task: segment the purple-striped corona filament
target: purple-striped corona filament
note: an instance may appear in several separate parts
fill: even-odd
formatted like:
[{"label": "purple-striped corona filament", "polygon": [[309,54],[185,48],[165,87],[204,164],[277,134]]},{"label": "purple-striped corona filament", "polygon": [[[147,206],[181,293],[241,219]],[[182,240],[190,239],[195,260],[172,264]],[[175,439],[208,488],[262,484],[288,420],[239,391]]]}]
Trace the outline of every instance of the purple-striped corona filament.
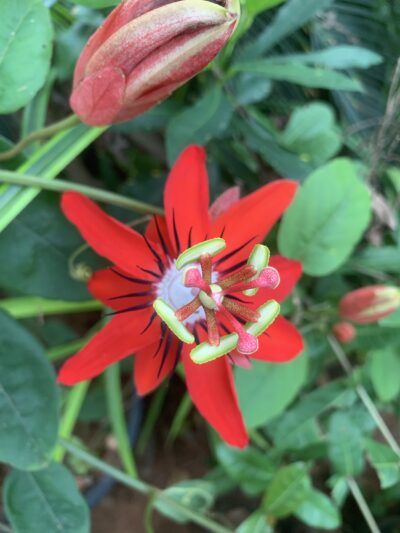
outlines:
[{"label": "purple-striped corona filament", "polygon": [[[193,298],[176,310],[161,297],[156,299],[153,305],[156,312],[169,328],[182,342],[190,344],[195,343],[195,337],[190,330],[191,317],[200,315],[206,320],[208,340],[194,347],[190,354],[191,359],[198,364],[206,363],[234,351],[245,356],[249,356],[258,350],[258,337],[268,328],[279,314],[280,306],[275,300],[269,300],[256,309],[252,308],[250,299],[261,288],[276,289],[280,282],[279,272],[268,264],[270,255],[268,247],[258,244],[253,249],[246,265],[232,273],[222,276],[213,268],[213,257],[225,249],[226,245],[224,238],[214,238],[195,245],[180,254],[175,263],[176,270],[181,272],[181,284],[186,290],[191,289]],[[221,331],[227,332],[222,336]]]}]

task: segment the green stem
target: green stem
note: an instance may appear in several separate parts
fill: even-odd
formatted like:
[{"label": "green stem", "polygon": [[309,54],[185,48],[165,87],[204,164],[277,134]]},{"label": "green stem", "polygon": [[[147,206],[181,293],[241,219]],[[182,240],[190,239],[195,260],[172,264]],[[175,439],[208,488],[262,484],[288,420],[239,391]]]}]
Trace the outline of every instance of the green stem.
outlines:
[{"label": "green stem", "polygon": [[159,387],[154,395],[150,404],[144,424],[138,441],[137,448],[138,453],[141,454],[143,453],[148,443],[150,436],[159,417],[163,407],[165,397],[168,389],[164,383]]},{"label": "green stem", "polygon": [[0,170],[0,182],[22,186],[36,188],[58,192],[72,191],[81,193],[95,200],[131,210],[143,214],[158,214],[162,215],[164,212],[162,208],[155,206],[114,193],[89,186],[58,179],[53,181],[48,180],[35,176],[28,175],[10,171]]},{"label": "green stem", "polygon": [[[400,447],[375,405],[364,386],[358,383],[355,388],[355,389],[359,397],[375,422],[381,433],[393,451],[400,459]],[[339,362],[347,375],[351,377],[353,373],[353,369],[349,360],[338,342],[333,336],[329,335],[328,337],[328,341]]]},{"label": "green stem", "polygon": [[0,153],[0,162],[10,159],[16,156],[27,146],[33,142],[46,139],[62,131],[70,128],[76,125],[80,122],[79,118],[73,114],[67,118],[31,133],[22,139],[12,148],[4,152]]},{"label": "green stem", "polygon": [[97,311],[103,309],[103,304],[96,300],[90,300],[79,302],[70,302],[58,300],[53,300],[36,297],[19,297],[0,300],[0,309],[4,310],[17,319],[29,318],[39,316],[44,316],[53,314],[68,313],[77,313],[91,311]]},{"label": "green stem", "polygon": [[109,415],[113,431],[117,441],[119,454],[122,463],[127,473],[131,476],[137,478],[138,474],[128,434],[123,407],[123,400],[121,388],[120,368],[118,363],[106,368],[105,375],[106,391]]},{"label": "green stem", "polygon": [[353,496],[356,501],[358,506],[366,521],[372,533],[382,533],[378,526],[373,516],[363,495],[356,481],[352,478],[348,478],[347,481],[350,490]]},{"label": "green stem", "polygon": [[176,439],[180,432],[189,413],[192,407],[192,402],[191,398],[188,393],[185,393],[176,412],[170,427],[166,440],[166,446],[170,447]]},{"label": "green stem", "polygon": [[83,450],[71,442],[64,439],[60,439],[60,444],[71,454],[88,464],[115,479],[126,486],[146,495],[150,496],[154,494],[158,500],[163,502],[193,522],[210,532],[217,533],[233,533],[233,529],[228,529],[205,516],[196,512],[169,496],[163,491],[141,480],[134,478],[99,459],[93,455]]},{"label": "green stem", "polygon": [[[82,382],[70,389],[65,405],[63,414],[61,420],[59,432],[59,437],[67,439],[71,437],[88,390],[90,384],[90,380]],[[62,462],[66,453],[64,448],[59,443],[53,452],[53,460],[57,462]]]}]

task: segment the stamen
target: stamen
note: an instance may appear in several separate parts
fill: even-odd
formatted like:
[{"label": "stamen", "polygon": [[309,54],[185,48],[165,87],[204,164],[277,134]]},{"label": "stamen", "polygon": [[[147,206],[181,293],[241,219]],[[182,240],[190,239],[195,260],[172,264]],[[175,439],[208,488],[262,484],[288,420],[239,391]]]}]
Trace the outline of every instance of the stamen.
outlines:
[{"label": "stamen", "polygon": [[208,283],[205,281],[200,272],[196,267],[192,267],[187,269],[183,274],[183,283],[186,287],[193,288],[197,288],[203,291],[208,294],[211,294],[211,290]]},{"label": "stamen", "polygon": [[246,265],[246,266],[242,268],[238,271],[224,278],[218,280],[218,283],[223,290],[237,283],[246,281],[253,277],[257,272],[254,266],[250,265]]},{"label": "stamen", "polygon": [[[256,269],[256,273],[259,275],[263,269],[267,267],[269,262],[270,256],[270,251],[268,247],[257,243],[253,249],[250,255],[248,262],[249,265],[253,265]],[[248,291],[245,291],[245,295],[252,296],[256,294],[258,290],[257,288],[253,289],[249,289]]]},{"label": "stamen", "polygon": [[235,333],[231,333],[231,334],[221,337],[219,346],[214,346],[207,342],[203,342],[191,351],[190,356],[193,362],[199,364],[203,364],[214,360],[222,356],[227,354],[232,351],[236,347],[238,340],[238,335]]},{"label": "stamen", "polygon": [[261,271],[259,277],[249,282],[239,284],[234,286],[229,289],[232,292],[244,292],[249,289],[256,288],[265,288],[274,289],[280,284],[280,279],[278,271],[273,267],[267,267]]},{"label": "stamen", "polygon": [[204,309],[205,313],[207,322],[207,329],[209,341],[212,346],[219,346],[220,342],[220,337],[218,329],[218,325],[216,315],[214,311],[207,308]]},{"label": "stamen", "polygon": [[240,317],[246,321],[253,322],[257,322],[261,317],[259,312],[244,306],[237,302],[232,300],[228,297],[225,296],[223,306],[229,311],[233,314]]},{"label": "stamen", "polygon": [[228,320],[232,326],[234,330],[238,335],[238,342],[236,348],[239,353],[246,354],[250,355],[258,350],[258,341],[256,337],[250,332],[246,330],[240,322],[232,315],[229,312],[224,306],[220,306],[219,310]]},{"label": "stamen", "polygon": [[270,300],[258,308],[258,312],[260,313],[260,319],[255,323],[249,323],[245,325],[245,330],[255,336],[259,336],[272,324],[279,314],[280,310],[280,305],[274,300]]},{"label": "stamen", "polygon": [[176,266],[177,270],[181,270],[185,266],[199,261],[202,255],[207,254],[213,256],[221,252],[227,246],[224,240],[220,238],[215,238],[195,245],[188,249],[184,253],[180,254],[176,261]]},{"label": "stamen", "polygon": [[175,334],[181,341],[191,345],[195,340],[193,336],[181,322],[180,322],[175,313],[175,310],[166,303],[160,298],[159,298],[154,301],[153,306],[156,312],[160,317]]},{"label": "stamen", "polygon": [[208,284],[212,284],[212,258],[210,254],[206,253],[207,254],[203,254],[200,258],[200,264],[202,269],[202,273],[204,281]]},{"label": "stamen", "polygon": [[178,320],[182,322],[188,318],[190,316],[197,311],[197,309],[201,306],[201,302],[199,298],[200,297],[195,297],[194,299],[184,306],[183,306],[175,312],[175,314]]}]

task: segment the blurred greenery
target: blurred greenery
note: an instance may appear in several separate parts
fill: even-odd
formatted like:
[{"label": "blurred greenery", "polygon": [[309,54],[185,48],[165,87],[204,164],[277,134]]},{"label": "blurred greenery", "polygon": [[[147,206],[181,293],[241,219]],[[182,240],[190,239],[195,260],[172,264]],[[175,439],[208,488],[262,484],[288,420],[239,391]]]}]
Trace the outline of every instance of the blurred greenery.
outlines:
[{"label": "blurred greenery", "polygon": [[[74,66],[86,41],[119,1],[115,0],[1,0],[0,15],[0,170],[16,171],[49,179],[67,180],[160,206],[166,177],[178,154],[191,142],[206,146],[212,199],[231,186],[239,186],[243,195],[282,177],[299,181],[300,191],[267,243],[271,250],[302,262],[305,275],[282,309],[304,334],[306,348],[299,358],[285,365],[254,362],[251,369],[235,368],[235,379],[241,408],[252,440],[247,450],[231,448],[199,422],[181,385],[182,371],[150,404],[146,401],[140,452],[135,459],[139,472],[162,471],[163,492],[145,488],[150,499],[144,517],[146,533],[152,531],[151,512],[153,508],[175,523],[186,524],[197,516],[205,530],[245,533],[299,532],[320,530],[391,532],[399,531],[400,465],[400,311],[376,323],[356,326],[356,336],[349,344],[332,344],[331,329],[340,319],[337,308],[340,298],[351,290],[374,284],[399,285],[400,263],[399,197],[400,191],[400,65],[399,2],[382,0],[241,0],[242,17],[235,34],[213,63],[159,106],[130,121],[99,130],[79,124],[48,138],[39,136],[14,157],[1,161],[1,155],[20,140],[70,115],[69,100]],[[61,413],[59,406],[60,389],[45,351],[69,356],[98,321],[100,305],[91,300],[84,281],[92,270],[104,264],[82,245],[83,241],[59,210],[59,194],[0,183],[0,460],[4,465],[3,502],[0,506],[0,530],[19,533],[88,532],[91,528],[88,508],[75,483],[84,481],[82,473],[94,476],[94,466],[82,466],[82,457],[72,456],[62,465],[51,460],[59,429],[69,421],[80,450],[92,446],[103,460],[119,450],[118,460],[129,479],[121,473],[119,480],[134,489],[146,483],[136,479],[124,412],[131,393],[131,363],[121,363],[120,374],[92,382],[72,418],[67,416],[73,393],[64,390]],[[169,476],[166,456],[181,461],[180,444],[206,467],[181,468]],[[124,222],[141,224],[138,214],[113,206],[108,211]],[[162,450],[166,441],[173,443],[169,451]]]}]

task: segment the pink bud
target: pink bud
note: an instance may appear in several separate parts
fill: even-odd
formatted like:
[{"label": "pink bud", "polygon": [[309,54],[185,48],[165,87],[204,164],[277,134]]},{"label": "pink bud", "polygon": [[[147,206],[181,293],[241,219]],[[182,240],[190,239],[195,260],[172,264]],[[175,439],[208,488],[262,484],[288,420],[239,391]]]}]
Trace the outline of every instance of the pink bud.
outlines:
[{"label": "pink bud", "polygon": [[343,297],[339,304],[339,313],[341,317],[358,324],[368,323],[377,321],[394,312],[400,305],[400,290],[396,287],[379,285],[375,285],[362,288],[349,293]]},{"label": "pink bud", "polygon": [[240,10],[239,0],[123,0],[91,38],[82,52],[75,69],[72,94],[70,101],[71,107],[83,122],[96,126],[126,121],[146,111],[168,97],[172,92],[202,70],[218,53],[232,34],[238,21]]},{"label": "pink bud", "polygon": [[344,344],[350,342],[354,339],[356,335],[356,331],[353,325],[348,322],[341,322],[334,325],[332,330],[335,337],[339,342]]}]

